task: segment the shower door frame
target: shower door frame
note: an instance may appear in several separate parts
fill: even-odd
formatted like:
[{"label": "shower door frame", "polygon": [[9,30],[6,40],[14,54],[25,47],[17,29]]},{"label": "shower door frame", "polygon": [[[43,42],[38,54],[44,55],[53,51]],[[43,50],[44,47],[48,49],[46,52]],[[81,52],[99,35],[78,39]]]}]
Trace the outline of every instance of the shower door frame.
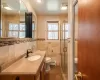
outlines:
[{"label": "shower door frame", "polygon": [[[66,75],[68,74],[68,70],[66,69],[68,69],[67,65],[68,65],[66,61],[66,59],[68,59],[67,56],[67,51],[66,42],[67,40],[65,35],[66,35],[65,31],[66,32],[65,28],[65,24],[69,22],[67,21],[63,21],[63,23],[60,28],[60,32],[61,40],[60,38],[61,51],[61,66],[63,74]],[[64,30],[63,28],[64,26]],[[64,34],[63,35],[63,33],[64,33]],[[62,44],[63,44],[63,45],[62,46]],[[62,47],[63,47],[63,48],[62,49]],[[67,60],[67,61],[68,61],[68,60]]]}]

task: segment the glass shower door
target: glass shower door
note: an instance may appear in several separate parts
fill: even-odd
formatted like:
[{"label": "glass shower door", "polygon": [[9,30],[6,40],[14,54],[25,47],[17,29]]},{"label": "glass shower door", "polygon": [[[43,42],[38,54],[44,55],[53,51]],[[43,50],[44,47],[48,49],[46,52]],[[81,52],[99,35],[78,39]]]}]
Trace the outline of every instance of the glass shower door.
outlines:
[{"label": "glass shower door", "polygon": [[66,69],[68,69],[67,64],[68,59],[67,56],[67,43],[68,33],[68,29],[67,22],[64,21],[62,26],[61,27],[61,38],[60,42],[61,46],[61,65],[64,76],[67,77],[68,70]]}]

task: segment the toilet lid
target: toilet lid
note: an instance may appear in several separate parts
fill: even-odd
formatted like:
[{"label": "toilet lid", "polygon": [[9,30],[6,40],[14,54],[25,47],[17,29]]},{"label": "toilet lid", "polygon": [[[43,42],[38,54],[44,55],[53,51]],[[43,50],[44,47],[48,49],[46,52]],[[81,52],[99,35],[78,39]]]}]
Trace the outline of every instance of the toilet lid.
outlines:
[{"label": "toilet lid", "polygon": [[50,57],[46,57],[46,61],[50,61],[52,59]]}]

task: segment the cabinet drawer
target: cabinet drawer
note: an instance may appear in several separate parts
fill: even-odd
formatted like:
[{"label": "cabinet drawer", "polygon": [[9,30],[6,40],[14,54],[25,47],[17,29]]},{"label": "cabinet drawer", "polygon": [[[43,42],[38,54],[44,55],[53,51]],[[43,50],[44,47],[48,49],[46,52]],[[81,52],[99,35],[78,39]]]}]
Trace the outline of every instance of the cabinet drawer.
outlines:
[{"label": "cabinet drawer", "polygon": [[13,77],[13,80],[34,80],[34,76],[30,75],[18,75],[17,77],[17,75]]},{"label": "cabinet drawer", "polygon": [[0,75],[0,80],[13,80],[13,76],[11,75]]},{"label": "cabinet drawer", "polygon": [[39,75],[36,80],[40,80],[40,75]]}]

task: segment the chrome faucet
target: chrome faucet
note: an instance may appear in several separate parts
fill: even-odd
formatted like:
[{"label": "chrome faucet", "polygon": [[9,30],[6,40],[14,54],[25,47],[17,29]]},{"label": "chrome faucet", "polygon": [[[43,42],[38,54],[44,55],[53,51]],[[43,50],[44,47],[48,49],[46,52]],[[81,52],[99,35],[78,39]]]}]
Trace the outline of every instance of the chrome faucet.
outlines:
[{"label": "chrome faucet", "polygon": [[26,55],[25,59],[26,58],[30,57],[29,56],[29,53],[33,53],[31,49],[28,49]]}]

